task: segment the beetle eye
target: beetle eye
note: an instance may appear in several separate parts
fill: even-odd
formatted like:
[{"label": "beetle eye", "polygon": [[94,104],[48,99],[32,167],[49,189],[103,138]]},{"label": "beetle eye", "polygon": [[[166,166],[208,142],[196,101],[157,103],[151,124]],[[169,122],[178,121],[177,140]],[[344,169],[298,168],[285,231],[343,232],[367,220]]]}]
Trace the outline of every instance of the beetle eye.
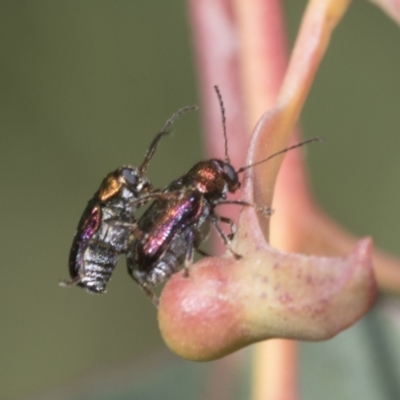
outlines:
[{"label": "beetle eye", "polygon": [[236,172],[230,164],[224,164],[224,171],[228,177],[231,181],[237,181],[238,179],[237,173]]},{"label": "beetle eye", "polygon": [[121,171],[123,177],[127,183],[128,184],[133,186],[137,185],[138,180],[137,171],[133,169],[125,168]]}]

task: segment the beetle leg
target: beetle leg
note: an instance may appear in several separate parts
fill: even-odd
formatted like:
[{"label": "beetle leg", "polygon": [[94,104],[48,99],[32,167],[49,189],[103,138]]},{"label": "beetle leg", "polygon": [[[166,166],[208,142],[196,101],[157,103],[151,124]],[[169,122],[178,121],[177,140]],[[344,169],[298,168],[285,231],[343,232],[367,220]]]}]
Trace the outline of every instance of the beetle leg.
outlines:
[{"label": "beetle leg", "polygon": [[227,235],[227,236],[230,241],[233,240],[234,237],[237,231],[236,225],[232,219],[226,217],[215,215],[217,219],[221,222],[228,224],[229,224],[231,232],[231,233]]},{"label": "beetle leg", "polygon": [[135,238],[138,239],[142,239],[144,235],[144,234],[138,227],[136,223],[131,225],[131,236],[134,236],[130,238],[129,241],[132,241],[134,237]]},{"label": "beetle leg", "polygon": [[221,217],[213,213],[210,214],[212,224],[222,239],[225,245],[234,257],[234,258],[238,260],[242,258],[242,256],[234,251],[231,246],[230,239],[229,241],[229,236],[225,234],[225,233],[221,228],[218,223],[221,219],[226,217]]},{"label": "beetle leg", "polygon": [[140,281],[129,271],[128,272],[131,277],[139,286],[146,295],[147,296],[150,298],[156,308],[158,308],[159,303],[159,299],[158,298],[145,283]]},{"label": "beetle leg", "polygon": [[81,279],[81,278],[79,275],[70,280],[61,280],[59,283],[59,285],[63,287],[67,287],[74,286],[80,283]]},{"label": "beetle leg", "polygon": [[185,258],[183,276],[186,278],[190,277],[189,276],[189,266],[193,264],[194,248],[194,232],[191,230],[189,230],[188,236],[187,238],[188,246]]},{"label": "beetle leg", "polygon": [[266,216],[270,216],[273,214],[274,210],[271,208],[267,206],[259,206],[255,204],[240,200],[224,200],[222,201],[217,203],[217,205],[225,204],[242,205],[240,206],[252,207],[256,209],[256,211],[260,212]]},{"label": "beetle leg", "polygon": [[177,192],[166,192],[154,191],[154,192],[144,195],[140,197],[136,200],[131,202],[130,204],[133,208],[133,206],[137,206],[138,207],[143,205],[149,201],[158,199],[169,200],[177,197]]},{"label": "beetle leg", "polygon": [[[158,307],[159,302],[158,298],[149,287],[150,285],[145,282],[134,274],[135,268],[135,262],[132,257],[132,254],[128,251],[128,252],[126,256],[127,267],[129,276],[135,281],[146,295],[146,296],[150,298],[157,309]],[[133,231],[135,235],[135,229],[137,229],[136,225],[134,225]]]},{"label": "beetle leg", "polygon": [[195,247],[195,250],[201,255],[205,257],[210,257],[212,256],[208,253],[197,247]]}]

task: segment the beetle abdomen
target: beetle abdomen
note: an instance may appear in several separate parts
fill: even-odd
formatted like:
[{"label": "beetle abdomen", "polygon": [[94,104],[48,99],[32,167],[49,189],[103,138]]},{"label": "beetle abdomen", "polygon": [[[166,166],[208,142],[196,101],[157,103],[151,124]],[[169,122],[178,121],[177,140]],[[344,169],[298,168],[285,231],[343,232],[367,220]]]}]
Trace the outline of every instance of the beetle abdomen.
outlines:
[{"label": "beetle abdomen", "polygon": [[106,285],[110,278],[119,257],[119,252],[113,247],[99,240],[91,240],[89,243],[83,254],[82,265],[79,272],[80,278],[79,286],[83,287],[93,293],[104,293]]}]

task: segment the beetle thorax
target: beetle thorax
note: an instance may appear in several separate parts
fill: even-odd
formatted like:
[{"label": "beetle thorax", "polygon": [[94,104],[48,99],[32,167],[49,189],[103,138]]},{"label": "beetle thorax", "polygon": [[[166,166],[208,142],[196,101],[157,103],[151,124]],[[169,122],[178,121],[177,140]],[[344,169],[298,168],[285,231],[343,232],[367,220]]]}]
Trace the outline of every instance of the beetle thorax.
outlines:
[{"label": "beetle thorax", "polygon": [[219,159],[212,159],[197,163],[189,172],[186,176],[187,184],[194,186],[197,190],[206,195],[223,197],[228,192],[234,192],[238,189],[240,185],[237,174],[231,165]]}]

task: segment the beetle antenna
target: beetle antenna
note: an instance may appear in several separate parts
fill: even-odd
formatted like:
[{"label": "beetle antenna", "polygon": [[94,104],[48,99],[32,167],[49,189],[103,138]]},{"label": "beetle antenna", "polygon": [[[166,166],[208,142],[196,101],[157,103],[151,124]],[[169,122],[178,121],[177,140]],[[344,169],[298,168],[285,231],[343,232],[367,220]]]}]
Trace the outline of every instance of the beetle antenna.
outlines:
[{"label": "beetle antenna", "polygon": [[252,167],[256,166],[269,160],[276,156],[287,152],[288,151],[292,150],[307,144],[314,142],[322,142],[326,139],[319,137],[313,137],[315,138],[308,139],[288,147],[275,153],[264,159],[253,164],[252,164],[239,168],[236,173],[240,173]]},{"label": "beetle antenna", "polygon": [[161,138],[166,135],[170,133],[169,129],[176,119],[186,112],[189,111],[198,109],[198,106],[190,105],[191,106],[186,106],[180,109],[169,118],[166,122],[162,130],[156,135],[151,144],[146,154],[145,158],[143,162],[139,168],[139,173],[142,174],[147,170],[148,165],[154,154],[158,144]]},{"label": "beetle antenna", "polygon": [[226,123],[225,110],[221,94],[219,89],[217,85],[214,85],[214,88],[218,97],[222,118],[223,130],[225,145],[225,162],[229,164],[230,164],[230,160],[228,154],[228,143],[226,129]]}]

